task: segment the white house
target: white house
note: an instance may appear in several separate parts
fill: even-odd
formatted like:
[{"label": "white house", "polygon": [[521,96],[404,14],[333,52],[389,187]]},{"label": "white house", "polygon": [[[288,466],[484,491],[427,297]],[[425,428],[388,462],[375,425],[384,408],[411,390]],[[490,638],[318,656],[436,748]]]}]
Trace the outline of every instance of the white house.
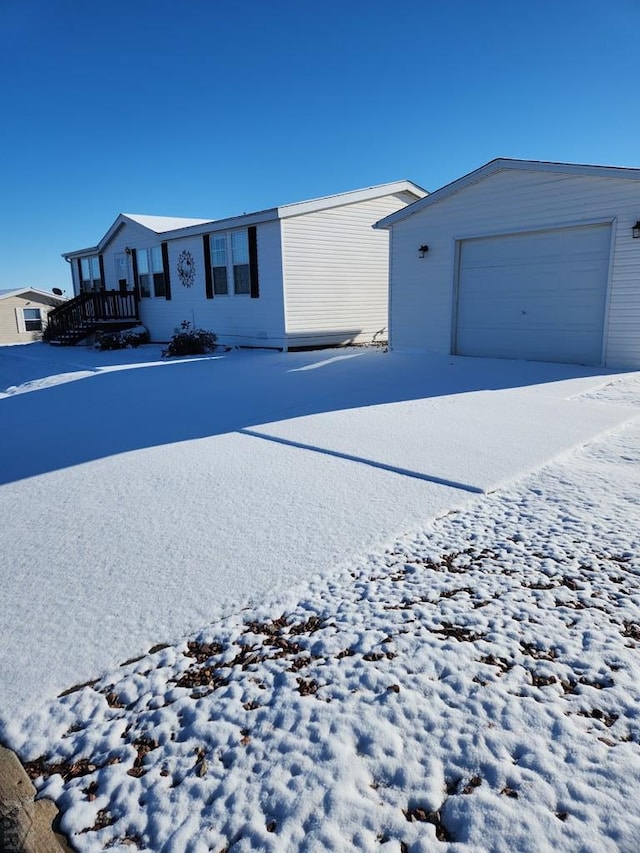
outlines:
[{"label": "white house", "polygon": [[125,293],[133,294],[139,319],[149,330],[153,341],[167,341],[183,320],[216,333],[221,344],[284,348],[372,341],[375,335],[386,336],[388,297],[388,234],[371,228],[376,221],[425,196],[425,190],[406,180],[279,207],[221,220],[184,220],[122,213],[95,247],[64,253],[71,267],[76,304],[90,301],[90,319],[123,319],[132,314],[132,300],[123,308]]},{"label": "white house", "polygon": [[4,290],[0,290],[0,344],[15,343],[26,343],[42,339],[42,330],[46,327],[48,313],[65,302],[65,297],[30,287]]},{"label": "white house", "polygon": [[568,362],[640,369],[640,169],[498,159],[379,221],[375,228],[390,230],[390,341],[392,348],[420,348],[447,354]]}]

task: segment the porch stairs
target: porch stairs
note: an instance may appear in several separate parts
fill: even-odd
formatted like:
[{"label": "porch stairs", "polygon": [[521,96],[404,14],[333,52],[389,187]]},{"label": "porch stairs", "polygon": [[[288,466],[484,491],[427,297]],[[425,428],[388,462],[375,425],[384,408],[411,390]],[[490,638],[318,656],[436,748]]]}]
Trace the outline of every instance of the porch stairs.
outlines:
[{"label": "porch stairs", "polygon": [[134,291],[98,291],[83,293],[57,307],[49,313],[44,338],[52,345],[73,346],[97,331],[119,331],[139,324],[138,300]]}]

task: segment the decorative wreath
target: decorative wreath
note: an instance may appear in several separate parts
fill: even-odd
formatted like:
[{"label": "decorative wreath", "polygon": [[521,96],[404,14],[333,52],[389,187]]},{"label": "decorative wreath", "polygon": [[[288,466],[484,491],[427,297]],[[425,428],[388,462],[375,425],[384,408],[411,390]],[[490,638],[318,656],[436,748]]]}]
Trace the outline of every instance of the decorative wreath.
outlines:
[{"label": "decorative wreath", "polygon": [[178,276],[183,286],[190,287],[194,284],[195,276],[195,263],[192,254],[187,250],[183,250],[179,256],[177,267]]}]

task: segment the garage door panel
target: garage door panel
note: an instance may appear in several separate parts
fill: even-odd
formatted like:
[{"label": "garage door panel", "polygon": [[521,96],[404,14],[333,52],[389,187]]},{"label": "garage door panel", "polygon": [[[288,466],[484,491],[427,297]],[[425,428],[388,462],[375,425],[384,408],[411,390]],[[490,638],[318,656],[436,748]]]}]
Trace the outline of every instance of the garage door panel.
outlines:
[{"label": "garage door panel", "polygon": [[602,344],[610,245],[610,225],[599,225],[463,241],[461,245],[455,340],[455,351],[459,354],[598,364],[601,360]]},{"label": "garage door panel", "polygon": [[[495,334],[493,341],[485,338],[485,342],[473,355],[477,357],[520,359],[539,361],[547,361],[551,360],[561,363],[574,363],[585,364],[589,363],[590,350],[582,350],[583,332],[571,330],[561,333],[530,328],[526,330],[511,330],[504,334]],[[548,346],[554,353],[553,359],[548,358],[545,354],[540,351],[540,334],[545,334],[548,340]]]},{"label": "garage door panel", "polygon": [[493,238],[482,238],[464,241],[465,263],[469,268],[490,266],[529,265],[533,257],[542,262],[557,263],[558,259],[568,255],[589,260],[598,259],[608,254],[610,241],[610,225],[595,225],[520,234],[503,235]]},{"label": "garage door panel", "polygon": [[[490,284],[491,304],[488,305],[488,291],[486,278],[468,282],[464,300],[459,306],[458,326],[477,324],[490,306],[490,315],[483,321],[488,325],[496,325],[501,318],[509,324],[517,318],[541,315],[547,317],[552,327],[561,321],[566,324],[586,322],[600,326],[602,318],[602,301],[594,299],[593,288],[584,285],[589,276],[586,271],[568,271],[563,275],[555,270],[542,276],[527,276],[526,288],[521,287],[508,275],[492,276]],[[604,264],[597,273],[606,282],[607,268]],[[561,298],[556,298],[560,292]]]}]

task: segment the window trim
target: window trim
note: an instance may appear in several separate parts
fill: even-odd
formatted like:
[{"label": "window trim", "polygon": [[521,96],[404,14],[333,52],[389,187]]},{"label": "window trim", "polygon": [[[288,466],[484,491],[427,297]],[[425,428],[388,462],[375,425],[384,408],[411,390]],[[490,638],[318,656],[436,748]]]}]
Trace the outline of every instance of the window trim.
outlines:
[{"label": "window trim", "polygon": [[[133,270],[134,288],[138,299],[163,299],[167,301],[171,301],[171,286],[169,266],[168,247],[166,241],[160,244],[131,250],[131,257]],[[148,292],[143,292],[142,277],[148,279]],[[144,272],[141,268],[141,261],[144,257]]]},{"label": "window trim", "polygon": [[[231,259],[233,288],[234,296],[251,296],[251,287],[249,255],[249,242],[247,229],[235,230],[229,232],[229,240],[231,247]],[[239,276],[236,274],[239,269],[246,269],[246,279],[247,289],[242,291],[238,291]],[[242,260],[237,262],[234,256],[236,245],[234,245],[234,237],[243,236],[242,244],[238,248],[238,254],[243,256],[246,255],[246,260]]]},{"label": "window trim", "polygon": [[[205,257],[206,283],[206,292],[207,298],[228,297],[251,298],[254,291],[253,280],[254,272],[252,262],[251,237],[248,228],[237,228],[228,230],[214,232],[204,235],[205,243],[204,249]],[[247,291],[237,291],[238,277],[236,270],[245,266],[248,283]],[[244,241],[243,248],[247,260],[237,263],[238,247],[233,245],[235,235],[243,235]],[[218,290],[215,271],[224,269],[226,274],[226,291]],[[224,243],[225,264],[215,263],[215,256],[220,253],[213,243],[217,240]]]},{"label": "window trim", "polygon": [[[44,328],[45,321],[45,317],[41,308],[37,306],[20,306],[19,309],[20,313],[19,332],[23,333],[42,332]],[[28,319],[25,312],[29,311],[37,311],[40,317],[36,320],[32,318]],[[37,323],[39,324],[37,328],[29,328],[27,323]]]},{"label": "window trim", "polygon": [[[94,254],[90,255],[85,255],[78,258],[78,275],[79,281],[78,285],[80,294],[92,292],[97,292],[105,289],[103,258],[101,254]],[[88,267],[89,278],[85,278],[83,268],[85,262]],[[97,270],[93,267],[97,264]],[[89,286],[85,287],[86,282]],[[95,277],[96,271],[98,277]]]},{"label": "window trim", "polygon": [[[210,265],[212,280],[212,286],[213,296],[229,296],[234,295],[230,292],[229,285],[229,247],[228,232],[216,232],[209,235],[210,257]],[[224,264],[220,263],[215,263],[215,257],[219,250],[215,245],[216,240],[224,246]],[[216,274],[216,270],[224,270],[224,290],[217,290]]]}]

